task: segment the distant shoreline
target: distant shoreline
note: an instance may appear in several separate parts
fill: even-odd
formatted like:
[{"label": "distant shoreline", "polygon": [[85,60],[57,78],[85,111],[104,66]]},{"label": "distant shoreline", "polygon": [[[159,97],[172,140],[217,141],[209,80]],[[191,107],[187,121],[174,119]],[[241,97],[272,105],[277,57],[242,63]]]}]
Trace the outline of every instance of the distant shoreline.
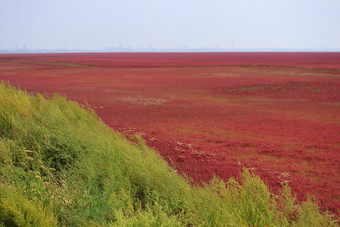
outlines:
[{"label": "distant shoreline", "polygon": [[246,53],[244,52],[253,53],[330,53],[328,52],[335,53],[340,52],[340,49],[233,49],[235,50],[227,49],[169,49],[156,49],[152,50],[144,49],[124,49],[118,50],[120,49],[114,50],[107,49],[99,50],[84,50],[80,49],[76,50],[61,49],[59,50],[0,50],[0,54],[33,54],[37,53],[42,54],[47,54],[60,53],[64,54],[69,53]]}]

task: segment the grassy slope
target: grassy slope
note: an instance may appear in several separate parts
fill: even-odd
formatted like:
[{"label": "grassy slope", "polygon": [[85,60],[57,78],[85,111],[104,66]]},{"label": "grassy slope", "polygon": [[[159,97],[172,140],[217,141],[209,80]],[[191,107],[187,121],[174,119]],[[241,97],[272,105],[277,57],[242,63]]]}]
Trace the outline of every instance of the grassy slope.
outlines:
[{"label": "grassy slope", "polygon": [[193,226],[246,226],[251,225],[302,226],[337,225],[326,215],[321,215],[316,205],[311,200],[299,205],[295,203],[288,187],[284,188],[282,194],[275,198],[271,195],[266,186],[258,177],[244,170],[241,184],[232,179],[226,184],[216,179],[201,189],[191,186],[163,161],[159,155],[147,147],[141,138],[135,137],[136,143],[132,143],[106,126],[89,107],[82,108],[76,102],[68,101],[64,97],[56,96],[48,100],[40,95],[30,96],[25,92],[17,90],[6,84],[0,84],[0,225],[11,226],[55,226],[59,225],[84,226]]}]

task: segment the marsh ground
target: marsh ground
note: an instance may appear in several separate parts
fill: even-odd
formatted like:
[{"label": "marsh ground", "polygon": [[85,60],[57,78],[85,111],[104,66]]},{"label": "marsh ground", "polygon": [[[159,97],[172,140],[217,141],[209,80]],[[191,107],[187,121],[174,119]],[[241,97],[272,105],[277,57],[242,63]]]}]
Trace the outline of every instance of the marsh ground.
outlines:
[{"label": "marsh ground", "polygon": [[81,103],[87,101],[107,125],[127,135],[140,134],[170,165],[175,166],[179,173],[188,175],[197,183],[209,180],[215,174],[224,179],[238,175],[243,166],[253,169],[270,187],[275,193],[287,182],[301,201],[308,192],[320,200],[320,205],[336,213],[340,206],[340,154],[340,53],[131,53],[97,54],[47,54],[25,55],[0,55],[0,78],[33,93],[37,91],[48,96],[54,93],[59,93]]}]

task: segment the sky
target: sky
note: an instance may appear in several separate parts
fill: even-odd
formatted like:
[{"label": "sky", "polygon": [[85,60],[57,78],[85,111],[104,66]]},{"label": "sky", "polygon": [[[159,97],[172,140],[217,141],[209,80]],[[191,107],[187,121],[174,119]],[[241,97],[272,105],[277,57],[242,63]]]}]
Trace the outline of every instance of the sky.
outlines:
[{"label": "sky", "polygon": [[0,50],[20,48],[39,49],[54,49],[58,48],[100,50],[106,47],[130,47],[134,49],[145,48],[171,49],[176,48],[208,48],[217,47],[223,49],[231,48],[268,49],[323,49],[340,50],[340,0],[57,0],[0,0]]}]

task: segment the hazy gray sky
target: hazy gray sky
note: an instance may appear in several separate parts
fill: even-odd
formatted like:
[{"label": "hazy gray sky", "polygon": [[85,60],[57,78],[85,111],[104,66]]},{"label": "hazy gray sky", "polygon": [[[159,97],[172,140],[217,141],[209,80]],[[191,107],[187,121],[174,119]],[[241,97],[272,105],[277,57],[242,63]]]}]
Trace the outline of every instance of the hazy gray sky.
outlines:
[{"label": "hazy gray sky", "polygon": [[230,48],[233,42],[235,48],[329,48],[340,49],[340,0],[56,0],[0,0],[0,49],[20,47],[53,49],[59,47],[90,49],[100,49],[104,47],[121,45],[136,48],[146,48],[150,46],[160,48],[181,48],[185,46],[189,48],[210,47]]}]

